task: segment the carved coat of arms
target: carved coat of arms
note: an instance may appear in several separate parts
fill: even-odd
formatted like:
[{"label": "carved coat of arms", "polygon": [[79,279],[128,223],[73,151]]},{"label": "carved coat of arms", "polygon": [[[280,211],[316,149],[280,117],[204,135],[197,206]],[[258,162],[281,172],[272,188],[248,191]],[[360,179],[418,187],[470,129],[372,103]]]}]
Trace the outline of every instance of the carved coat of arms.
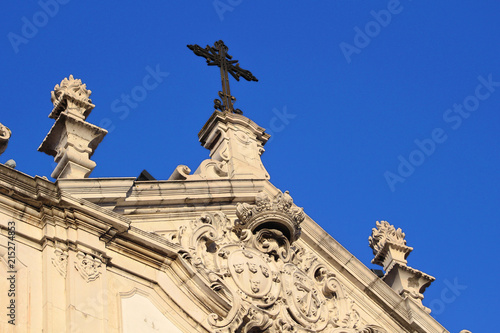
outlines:
[{"label": "carved coat of arms", "polygon": [[207,319],[214,332],[240,332],[245,333],[268,332],[272,333],[289,332],[353,333],[357,332],[376,333],[385,333],[385,329],[372,325],[362,325],[353,302],[345,292],[343,287],[334,274],[312,254],[297,246],[290,244],[300,236],[300,224],[305,217],[301,209],[293,207],[291,198],[286,191],[272,201],[264,196],[259,197],[256,205],[241,204],[237,208],[238,221],[232,222],[221,212],[206,214],[180,229],[175,238],[182,246],[181,257],[184,264],[196,268],[198,273],[208,281],[210,288],[221,297],[230,300],[231,306],[227,313],[213,313]]}]

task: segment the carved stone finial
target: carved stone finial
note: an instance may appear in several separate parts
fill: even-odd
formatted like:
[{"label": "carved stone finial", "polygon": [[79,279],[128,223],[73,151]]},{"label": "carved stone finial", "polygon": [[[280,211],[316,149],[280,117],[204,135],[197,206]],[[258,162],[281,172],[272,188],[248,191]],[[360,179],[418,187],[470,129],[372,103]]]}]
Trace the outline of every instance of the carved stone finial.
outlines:
[{"label": "carved stone finial", "polygon": [[372,261],[372,263],[382,266],[387,271],[389,266],[392,266],[396,262],[406,266],[406,258],[413,249],[413,248],[406,246],[405,235],[400,228],[397,229],[386,221],[377,221],[376,224],[377,228],[372,228],[372,234],[369,238],[369,244],[372,249],[375,257]]},{"label": "carved stone finial", "polygon": [[0,155],[6,150],[9,140],[11,136],[11,132],[9,128],[0,123]]},{"label": "carved stone finial", "polygon": [[277,229],[283,232],[291,243],[300,237],[301,228],[300,225],[305,218],[305,215],[302,208],[293,207],[293,200],[288,191],[282,193],[281,191],[272,201],[268,195],[263,192],[259,193],[256,198],[256,203],[252,205],[245,203],[239,203],[236,209],[236,213],[240,221],[241,229],[249,229],[253,231],[257,229],[261,229],[268,224],[270,229]]},{"label": "carved stone finial", "polygon": [[61,83],[56,85],[51,93],[51,100],[54,105],[54,108],[49,117],[55,119],[58,117],[61,112],[65,111],[79,118],[86,119],[94,107],[90,98],[92,91],[87,89],[86,84],[83,84],[80,79],[74,79],[73,75],[70,75],[69,78],[64,78]]},{"label": "carved stone finial", "polygon": [[46,137],[38,149],[38,150],[54,157],[54,161],[58,163],[51,176],[56,179],[65,178],[87,178],[97,164],[89,159],[99,144],[108,132],[104,129],[84,121],[90,113],[94,106],[89,98],[91,92],[79,79],[75,79],[70,74],[69,79],[65,78],[60,85],[56,85],[51,95],[51,99],[54,104],[54,108],[49,117],[57,120]]},{"label": "carved stone finial", "polygon": [[372,236],[369,237],[369,244],[375,254],[382,250],[387,241],[398,245],[406,245],[405,235],[400,228],[396,229],[393,225],[391,225],[386,221],[376,221],[376,228],[372,228]]},{"label": "carved stone finial", "polygon": [[405,235],[400,228],[397,229],[386,221],[376,222],[376,228],[372,228],[372,234],[369,238],[369,244],[372,249],[375,256],[372,263],[382,266],[386,272],[382,279],[401,296],[409,298],[430,313],[430,309],[423,306],[422,302],[424,290],[435,280],[435,278],[411,267],[407,266],[406,259],[413,249],[406,245]]}]

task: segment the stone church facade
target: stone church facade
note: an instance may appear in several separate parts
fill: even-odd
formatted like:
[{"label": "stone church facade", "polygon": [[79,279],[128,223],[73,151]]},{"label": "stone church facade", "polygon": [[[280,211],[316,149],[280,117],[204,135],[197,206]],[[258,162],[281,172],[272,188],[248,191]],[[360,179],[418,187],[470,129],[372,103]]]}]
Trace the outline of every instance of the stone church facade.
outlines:
[{"label": "stone church facade", "polygon": [[[407,258],[412,249],[406,243],[404,233],[385,221],[377,222],[369,241],[374,253],[373,263],[381,265],[386,273],[379,277],[358,260],[293,203],[292,194],[274,187],[260,157],[269,136],[264,129],[245,116],[230,112],[215,111],[198,134],[200,142],[211,153],[192,174],[188,166],[178,165],[168,180],[154,180],[146,174],[138,178],[88,178],[96,164],[90,158],[106,134],[105,130],[85,121],[94,107],[89,97],[91,93],[81,81],[70,76],[57,85],[52,93],[53,109],[49,116],[56,121],[38,150],[53,156],[57,164],[52,175],[57,181],[25,174],[8,165],[0,165],[0,276],[8,276],[0,280],[0,306],[6,314],[0,315],[0,332],[247,332],[307,332],[336,333],[449,332],[435,320],[422,302],[424,291],[435,278],[407,265]],[[0,128],[0,154],[5,149],[11,133],[3,124]]]}]

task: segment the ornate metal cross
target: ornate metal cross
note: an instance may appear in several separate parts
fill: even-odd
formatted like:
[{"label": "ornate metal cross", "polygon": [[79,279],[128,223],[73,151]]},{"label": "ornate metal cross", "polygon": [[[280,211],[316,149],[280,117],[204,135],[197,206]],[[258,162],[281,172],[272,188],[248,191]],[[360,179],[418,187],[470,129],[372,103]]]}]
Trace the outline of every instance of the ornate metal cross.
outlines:
[{"label": "ornate metal cross", "polygon": [[187,47],[193,51],[197,55],[205,58],[208,65],[211,66],[216,66],[220,67],[222,86],[222,91],[219,91],[219,97],[223,100],[215,99],[214,102],[214,107],[222,111],[228,111],[240,114],[242,114],[242,111],[238,109],[234,109],[233,103],[237,99],[230,94],[230,89],[229,84],[228,73],[232,75],[238,82],[240,77],[242,77],[248,81],[258,81],[249,70],[246,70],[239,67],[238,60],[232,60],[232,56],[227,53],[228,48],[221,39],[213,44],[214,46],[207,46],[203,49],[198,45],[187,45]]}]

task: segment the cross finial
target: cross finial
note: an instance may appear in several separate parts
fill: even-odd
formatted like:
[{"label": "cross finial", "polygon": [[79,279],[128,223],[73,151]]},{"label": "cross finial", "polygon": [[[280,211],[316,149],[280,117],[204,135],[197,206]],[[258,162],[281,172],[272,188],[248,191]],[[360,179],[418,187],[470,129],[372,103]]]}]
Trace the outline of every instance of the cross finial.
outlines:
[{"label": "cross finial", "polygon": [[233,104],[236,98],[230,94],[230,89],[229,84],[228,73],[232,75],[238,82],[240,77],[242,77],[248,81],[258,81],[249,70],[246,70],[239,67],[238,60],[232,60],[232,56],[227,53],[228,48],[221,39],[212,46],[207,45],[205,49],[195,44],[186,46],[190,49],[197,55],[205,58],[208,65],[211,66],[216,66],[220,67],[222,86],[222,91],[219,91],[220,100],[215,98],[214,103],[215,103],[214,107],[222,111],[228,111],[240,114],[242,114],[242,111],[238,109],[234,109]]}]

